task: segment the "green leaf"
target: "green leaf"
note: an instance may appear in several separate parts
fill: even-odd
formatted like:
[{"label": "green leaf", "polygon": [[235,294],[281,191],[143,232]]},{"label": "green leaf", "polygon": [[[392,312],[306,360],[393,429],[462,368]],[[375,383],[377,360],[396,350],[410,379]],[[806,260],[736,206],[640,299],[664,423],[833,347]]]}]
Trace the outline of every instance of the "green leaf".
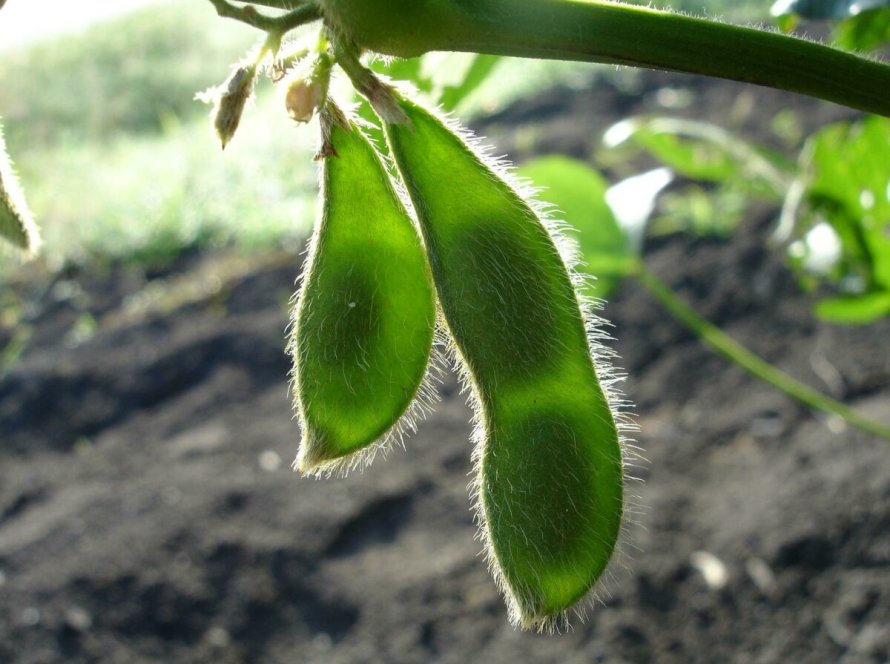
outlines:
[{"label": "green leaf", "polygon": [[550,156],[535,159],[527,162],[517,169],[518,174],[531,180],[535,186],[544,188],[537,197],[554,206],[557,217],[562,218],[578,231],[578,241],[583,261],[582,270],[595,276],[597,280],[591,284],[590,293],[598,297],[607,297],[626,275],[633,271],[633,256],[628,239],[616,220],[605,199],[608,183],[593,169],[583,162],[560,156]]},{"label": "green leaf", "polygon": [[866,11],[841,21],[836,27],[833,34],[835,44],[848,50],[855,51],[863,51],[874,50],[890,42],[890,3],[885,7]]},{"label": "green leaf", "polygon": [[608,130],[604,138],[606,149],[615,150],[629,142],[646,150],[675,171],[689,178],[713,182],[731,182],[738,189],[763,198],[780,200],[785,191],[792,167],[781,157],[761,147],[748,142],[713,124],[666,117],[649,117],[622,121]]},{"label": "green leaf", "polygon": [[817,303],[815,310],[817,316],[821,318],[832,322],[850,324],[867,324],[878,320],[890,314],[890,291],[877,291],[853,297],[841,297],[824,299]]},{"label": "green leaf", "polygon": [[687,232],[700,236],[728,237],[745,216],[749,199],[742,193],[727,187],[719,187],[715,190],[707,190],[698,185],[693,184],[679,190],[667,192],[661,197],[659,207],[662,213],[651,221],[651,235],[661,235],[679,232]]},{"label": "green leaf", "polygon": [[403,80],[412,82],[416,87],[422,91],[427,92],[432,89],[432,85],[429,76],[423,74],[423,57],[414,57],[416,58],[402,59],[389,58],[387,59],[378,59],[371,63],[370,68],[377,73],[384,74],[389,77],[398,80]]},{"label": "green leaf", "polygon": [[445,87],[441,94],[439,101],[443,108],[450,111],[455,109],[461,102],[481,85],[491,74],[501,59],[499,56],[479,54],[472,54],[472,59],[470,63],[459,82]]},{"label": "green leaf", "polygon": [[855,270],[866,275],[868,288],[877,290],[890,289],[890,157],[890,119],[872,117],[855,124],[842,123],[828,126],[813,137],[809,145],[813,175],[807,195],[812,209],[826,218],[842,239],[845,258]]},{"label": "green leaf", "polygon": [[775,21],[780,31],[787,34],[793,31],[799,23],[799,16],[794,14],[777,15]]},{"label": "green leaf", "polygon": [[407,59],[382,59],[374,61],[371,65],[372,70],[396,80],[407,81],[426,94],[448,111],[454,110],[465,98],[479,87],[491,74],[501,60],[499,56],[470,53],[432,53],[419,57]]}]

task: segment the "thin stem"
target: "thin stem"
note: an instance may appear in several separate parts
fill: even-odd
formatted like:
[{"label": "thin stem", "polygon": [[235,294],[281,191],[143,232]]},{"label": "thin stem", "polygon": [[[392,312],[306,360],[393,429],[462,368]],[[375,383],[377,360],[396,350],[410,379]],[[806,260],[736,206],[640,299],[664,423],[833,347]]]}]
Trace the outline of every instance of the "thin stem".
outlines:
[{"label": "thin stem", "polygon": [[614,2],[595,0],[369,0],[326,0],[326,10],[359,46],[387,54],[408,57],[431,51],[463,51],[523,57],[599,62],[705,75],[758,84],[805,94],[890,117],[890,66],[806,40],[775,33]]},{"label": "thin stem", "polygon": [[309,49],[305,47],[301,47],[282,56],[277,56],[272,63],[269,74],[273,82],[277,82],[284,78],[289,70],[306,57],[309,53]]},{"label": "thin stem", "polygon": [[362,94],[368,96],[373,88],[379,83],[374,73],[360,62],[358,48],[333,33],[330,37],[330,42],[336,61],[347,75],[355,88]]},{"label": "thin stem", "polygon": [[885,440],[890,440],[890,426],[873,420],[858,413],[844,404],[802,383],[755,355],[718,328],[702,318],[662,281],[641,264],[636,274],[641,284],[680,322],[696,334],[713,350],[731,360],[756,377],[811,408],[838,416],[851,425]]},{"label": "thin stem", "polygon": [[386,122],[393,124],[408,124],[408,119],[399,105],[393,90],[379,79],[373,72],[361,63],[356,45],[345,40],[339,35],[333,33],[329,35],[336,62],[347,75],[356,90],[366,98],[378,116]]},{"label": "thin stem", "polygon": [[237,20],[269,33],[281,35],[290,30],[322,17],[314,5],[308,4],[302,5],[281,16],[269,16],[260,12],[251,5],[240,7],[233,5],[227,0],[209,0],[214,6],[219,16]]}]

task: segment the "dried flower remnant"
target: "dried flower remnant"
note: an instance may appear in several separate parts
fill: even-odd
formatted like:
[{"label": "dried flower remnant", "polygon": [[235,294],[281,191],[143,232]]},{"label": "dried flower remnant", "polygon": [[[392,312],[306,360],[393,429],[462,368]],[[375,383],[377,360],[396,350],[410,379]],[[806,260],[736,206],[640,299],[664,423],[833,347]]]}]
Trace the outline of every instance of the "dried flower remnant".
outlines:
[{"label": "dried flower remnant", "polygon": [[242,113],[248,100],[252,96],[257,70],[256,64],[242,65],[235,66],[226,81],[222,84],[197,95],[196,98],[203,102],[213,104],[211,115],[213,126],[224,150],[234,135],[239,125]]}]

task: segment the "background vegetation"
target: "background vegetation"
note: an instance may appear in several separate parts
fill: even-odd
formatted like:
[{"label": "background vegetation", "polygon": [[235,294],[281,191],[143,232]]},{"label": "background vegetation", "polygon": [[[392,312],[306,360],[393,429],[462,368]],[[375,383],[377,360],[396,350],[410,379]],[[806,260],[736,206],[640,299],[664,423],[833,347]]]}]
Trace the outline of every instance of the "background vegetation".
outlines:
[{"label": "background vegetation", "polygon": [[[53,272],[70,263],[120,261],[163,261],[189,248],[234,244],[253,250],[294,242],[308,234],[314,213],[315,171],[311,159],[315,139],[312,131],[299,131],[287,119],[271,86],[259,86],[256,107],[247,114],[235,141],[221,155],[207,124],[207,107],[193,99],[196,92],[222,81],[230,63],[254,43],[256,33],[237,23],[217,19],[210,2],[168,3],[153,6],[95,25],[85,31],[3,51],[0,66],[0,114],[3,118],[8,144],[46,243],[39,264]],[[583,64],[506,62],[463,107],[463,113],[493,111],[545,81],[589,84],[592,77],[633,75]],[[722,0],[670,3],[682,10],[744,20],[765,17],[767,8],[759,3],[739,4]],[[0,254],[0,275],[9,272],[10,261]]]}]

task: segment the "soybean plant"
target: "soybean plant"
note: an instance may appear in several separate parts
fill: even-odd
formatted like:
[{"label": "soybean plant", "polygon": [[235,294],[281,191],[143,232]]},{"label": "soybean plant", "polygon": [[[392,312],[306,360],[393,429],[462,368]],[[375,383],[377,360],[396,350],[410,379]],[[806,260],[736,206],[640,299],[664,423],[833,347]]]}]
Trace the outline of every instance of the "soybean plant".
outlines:
[{"label": "soybean plant", "polygon": [[[703,74],[783,88],[890,116],[890,66],[804,40],[615,2],[592,0],[257,0],[236,5],[226,0],[210,0],[221,16],[237,19],[267,33],[264,45],[235,68],[229,79],[206,96],[215,103],[214,124],[223,146],[232,138],[258,74],[284,80],[289,115],[300,122],[320,114],[321,206],[294,315],[290,349],[294,359],[293,389],[303,433],[296,467],[313,474],[358,466],[423,408],[431,349],[439,324],[476,408],[474,488],[478,519],[491,569],[507,600],[512,621],[524,628],[550,630],[566,624],[566,613],[591,591],[613,557],[625,513],[626,461],[613,377],[597,347],[597,320],[581,296],[567,244],[499,166],[482,157],[457,128],[372,73],[360,59],[365,52],[406,58],[437,50],[600,62]],[[339,110],[327,93],[332,65],[338,65],[373,108],[385,130],[387,146],[370,143],[358,122]],[[0,234],[28,249],[37,238],[4,157],[0,157]],[[281,48],[286,33],[312,21],[321,21],[321,30],[311,43]],[[383,161],[388,150],[396,167]]]}]

